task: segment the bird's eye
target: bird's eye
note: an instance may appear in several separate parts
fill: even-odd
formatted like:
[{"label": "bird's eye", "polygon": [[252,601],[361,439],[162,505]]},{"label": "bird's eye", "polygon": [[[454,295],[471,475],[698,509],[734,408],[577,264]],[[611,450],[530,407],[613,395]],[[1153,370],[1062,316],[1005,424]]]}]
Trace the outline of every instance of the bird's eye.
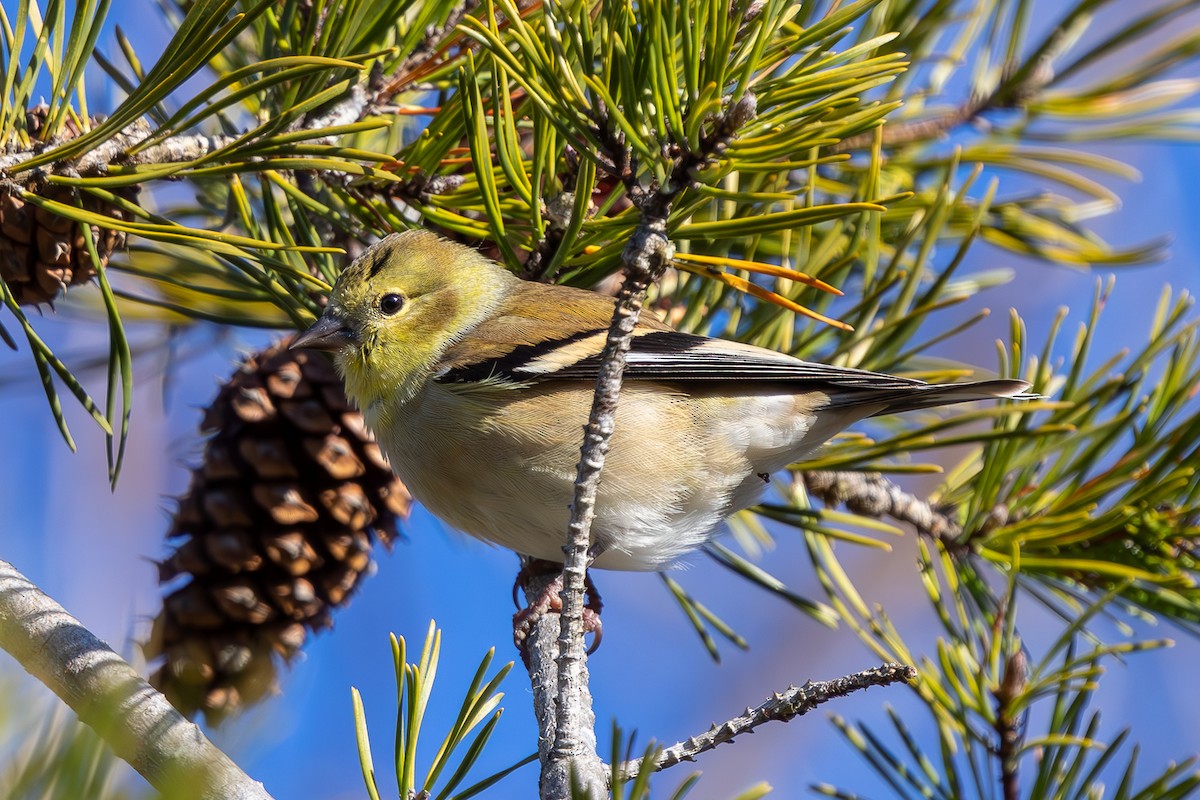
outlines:
[{"label": "bird's eye", "polygon": [[380,310],[384,315],[391,316],[399,312],[404,304],[404,299],[400,294],[390,293],[382,296],[379,302],[379,306]]}]

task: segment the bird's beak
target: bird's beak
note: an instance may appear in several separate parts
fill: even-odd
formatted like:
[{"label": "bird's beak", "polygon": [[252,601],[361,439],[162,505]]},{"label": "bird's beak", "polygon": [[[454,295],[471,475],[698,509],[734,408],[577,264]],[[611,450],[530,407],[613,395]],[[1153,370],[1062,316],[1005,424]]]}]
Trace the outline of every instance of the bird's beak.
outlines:
[{"label": "bird's beak", "polygon": [[360,343],[358,337],[346,322],[336,313],[327,308],[325,313],[293,341],[289,349],[305,349],[335,352],[352,345]]}]

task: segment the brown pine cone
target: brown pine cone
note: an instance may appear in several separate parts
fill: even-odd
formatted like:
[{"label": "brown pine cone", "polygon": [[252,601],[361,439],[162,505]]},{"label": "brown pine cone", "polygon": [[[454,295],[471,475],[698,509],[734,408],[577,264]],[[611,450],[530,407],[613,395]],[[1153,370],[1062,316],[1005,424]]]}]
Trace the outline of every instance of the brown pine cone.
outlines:
[{"label": "brown pine cone", "polygon": [[345,602],[370,564],[374,539],[390,545],[398,523],[409,514],[410,496],[391,471],[359,414],[346,399],[333,366],[321,354],[287,351],[287,339],[248,359],[223,387],[206,414],[201,429],[212,434],[186,494],[180,500],[167,538],[179,543],[160,568],[160,582],[175,584],[186,575],[186,585],[169,590],[146,648],[148,658],[166,659],[150,681],[187,715],[201,710],[212,723],[271,692],[276,687],[276,655],[287,663],[303,645],[308,631],[331,626],[331,611]]},{"label": "brown pine cone", "polygon": [[[12,192],[0,191],[0,276],[19,305],[34,305],[51,302],[68,287],[88,282],[96,275],[96,269],[85,243],[83,225],[32,203]],[[44,198],[118,220],[127,219],[126,212],[87,192],[79,192],[74,187],[33,182],[22,187],[26,191]],[[101,266],[106,266],[113,251],[125,246],[126,234],[120,231],[89,224],[87,228],[93,240]],[[31,110],[27,116],[27,130],[35,137],[44,125],[48,107],[43,105]],[[72,120],[57,131],[60,138],[71,139],[83,132]],[[138,189],[133,187],[115,190],[115,194],[129,200],[135,199]]]}]

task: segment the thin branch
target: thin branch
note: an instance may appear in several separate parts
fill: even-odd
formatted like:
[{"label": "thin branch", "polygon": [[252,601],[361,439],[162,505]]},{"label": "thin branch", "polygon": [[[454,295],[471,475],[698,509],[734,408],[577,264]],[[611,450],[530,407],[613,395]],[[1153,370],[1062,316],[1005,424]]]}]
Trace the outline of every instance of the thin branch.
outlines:
[{"label": "thin branch", "polygon": [[623,778],[633,780],[645,767],[658,772],[684,761],[693,761],[696,756],[729,742],[739,735],[752,732],[757,726],[770,721],[786,722],[803,715],[825,702],[874,686],[882,686],[915,680],[917,671],[912,667],[894,663],[886,663],[878,667],[862,671],[829,681],[807,682],[803,687],[790,687],[783,692],[775,694],[757,708],[747,708],[744,713],[719,725],[714,724],[708,731],[673,745],[661,751],[652,764],[644,765],[639,758],[618,766],[618,772]]},{"label": "thin branch", "polygon": [[[165,138],[133,154],[128,151],[152,136],[153,130],[145,120],[138,119],[78,158],[53,162],[42,169],[53,174],[67,174],[84,177],[105,175],[112,165],[148,165],[192,162],[205,157],[237,142],[242,137],[229,135],[179,134]],[[344,98],[315,116],[307,118],[293,130],[319,131],[326,128],[352,123],[366,116],[369,106],[367,92],[361,84],[354,84],[346,93]],[[44,143],[33,148],[0,154],[0,177],[11,179],[10,175],[22,172],[22,163],[47,151]],[[315,137],[309,144],[335,144],[334,137]],[[63,144],[67,140],[61,140],[53,144]]]},{"label": "thin branch", "polygon": [[542,767],[540,790],[543,798],[570,797],[573,783],[594,797],[605,794],[607,773],[595,749],[594,719],[587,683],[583,617],[586,570],[593,552],[591,534],[598,485],[614,426],[626,357],[648,286],[663,274],[674,253],[666,231],[671,208],[678,196],[693,183],[696,171],[722,151],[740,128],[755,115],[755,96],[748,92],[716,119],[695,153],[679,145],[667,184],[641,187],[631,165],[628,148],[611,129],[605,138],[614,164],[623,164],[627,191],[641,213],[640,224],[621,255],[626,279],[618,296],[601,360],[595,394],[584,436],[564,554],[562,602],[557,659],[557,702],[554,742]]},{"label": "thin branch", "polygon": [[953,546],[963,531],[958,522],[926,501],[905,491],[879,473],[864,473],[837,471],[803,471],[799,475],[809,493],[819,498],[828,506],[833,507],[842,504],[855,513],[872,518],[890,517],[913,526],[920,533]]},{"label": "thin branch", "polygon": [[[959,126],[971,123],[993,107],[991,103],[994,95],[974,96],[950,111],[936,116],[883,126],[881,146],[886,150],[906,145],[940,138]],[[844,139],[829,148],[830,152],[838,154],[872,147],[878,133],[873,129]]]},{"label": "thin branch", "polygon": [[998,737],[997,755],[1001,768],[1001,784],[1004,800],[1019,800],[1020,795],[1019,776],[1019,754],[1021,749],[1022,737],[1018,716],[1014,714],[1014,704],[1023,694],[1028,681],[1027,658],[1023,650],[1017,650],[1008,658],[1000,687],[993,693],[996,704],[996,716],[994,727]]},{"label": "thin branch", "polygon": [[395,68],[390,76],[371,83],[381,85],[371,102],[371,107],[382,107],[389,103],[395,95],[410,88],[414,73],[424,70],[427,64],[440,53],[456,30],[463,18],[478,5],[478,0],[463,0],[450,11],[445,22],[439,26],[429,26],[421,43]]},{"label": "thin branch", "polygon": [[543,766],[541,783],[542,797],[570,797],[572,783],[580,784],[592,797],[604,795],[607,772],[596,753],[593,715],[587,683],[583,617],[585,580],[591,546],[591,530],[599,481],[613,430],[626,356],[649,284],[660,276],[672,260],[673,248],[666,234],[666,215],[658,217],[645,217],[622,255],[627,275],[618,298],[601,361],[594,402],[585,431],[584,443],[578,468],[562,576],[563,585],[557,663],[557,705],[553,745]]},{"label": "thin branch", "polygon": [[[525,643],[526,665],[530,679],[536,720],[538,727],[538,752],[540,764],[548,763],[555,740],[559,691],[559,674],[555,664],[559,649],[557,641],[560,628],[560,615],[551,612],[536,616]],[[579,749],[593,754],[597,752],[594,721],[586,664],[582,664],[579,683],[572,688],[577,706],[582,711],[578,729],[575,733]],[[526,603],[531,605],[559,580],[560,574],[552,572],[531,572],[522,587],[526,596]],[[567,794],[558,796],[569,797],[570,783],[566,783]]]},{"label": "thin branch", "polygon": [[114,752],[166,796],[216,800],[269,800],[270,795],[202,734],[197,726],[182,716],[125,661],[5,560],[0,560],[0,646],[66,703],[111,746]]},{"label": "thin branch", "polygon": [[885,150],[943,137],[958,127],[973,123],[992,110],[1022,108],[1053,80],[1054,75],[1050,59],[1041,59],[1037,68],[1027,73],[1019,73],[1021,79],[1017,80],[1016,70],[992,92],[985,94],[974,94],[958,106],[940,115],[883,126],[881,133],[870,130],[849,137],[830,147],[829,152],[838,154],[873,147],[877,135],[881,136],[881,145]]}]

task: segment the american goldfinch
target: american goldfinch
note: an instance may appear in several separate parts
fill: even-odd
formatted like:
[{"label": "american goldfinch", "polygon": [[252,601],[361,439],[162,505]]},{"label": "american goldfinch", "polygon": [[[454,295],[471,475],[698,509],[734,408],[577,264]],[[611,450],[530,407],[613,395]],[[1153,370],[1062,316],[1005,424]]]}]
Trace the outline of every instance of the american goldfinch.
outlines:
[{"label": "american goldfinch", "polygon": [[[388,236],[369,248],[339,276],[323,315],[291,346],[331,351],[349,396],[359,407],[398,476],[431,512],[458,530],[533,558],[561,562],[578,459],[614,300],[582,289],[523,281],[473,250],[414,229]],[[760,347],[680,332],[644,315],[633,335],[611,443],[599,485],[592,539],[598,568],[651,571],[667,567],[709,540],[724,518],[757,502],[771,474],[806,456],[846,426],[869,416],[1020,394],[1028,384],[1012,379],[939,386],[889,375],[812,363]]]}]

